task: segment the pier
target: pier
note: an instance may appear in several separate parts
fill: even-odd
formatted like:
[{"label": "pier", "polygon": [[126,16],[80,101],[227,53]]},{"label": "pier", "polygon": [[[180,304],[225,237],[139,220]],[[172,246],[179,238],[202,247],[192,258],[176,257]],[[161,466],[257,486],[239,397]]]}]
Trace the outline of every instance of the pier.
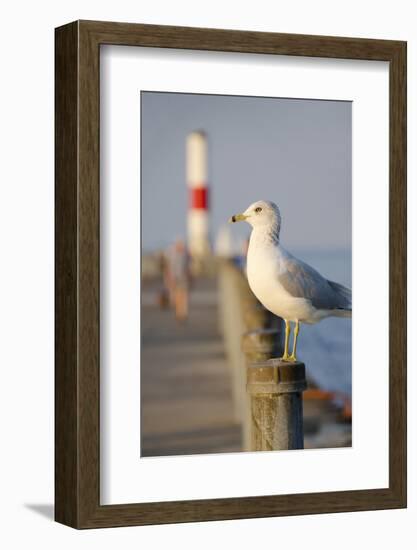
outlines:
[{"label": "pier", "polygon": [[[222,299],[220,277],[214,276],[195,278],[190,295],[190,314],[185,322],[177,322],[172,310],[161,308],[158,302],[158,293],[161,288],[161,282],[157,277],[144,282],[142,291],[141,378],[141,457],[201,454],[250,450],[247,420],[243,406],[248,396],[246,392],[245,359],[240,342],[241,332],[233,345],[240,347],[233,353],[228,353],[219,303]],[[320,372],[310,373],[306,365],[308,386],[303,395],[304,448],[339,447],[351,445],[351,431],[349,403],[343,401],[347,397],[319,386],[316,381],[322,379]],[[230,317],[244,329],[244,323],[252,330],[251,324],[262,322],[264,314],[253,307],[249,308],[251,312],[244,322],[239,318],[240,312],[235,304],[229,303],[228,308]],[[329,379],[332,386],[337,386],[334,368],[333,379]]]},{"label": "pier", "polygon": [[158,456],[241,451],[241,427],[235,419],[232,396],[232,386],[222,340],[218,328],[216,280],[198,278],[191,292],[189,319],[183,323],[177,323],[172,310],[161,310],[157,305],[156,296],[159,287],[157,281],[145,284],[142,299],[141,397],[142,401],[141,427],[142,431],[142,456]]}]

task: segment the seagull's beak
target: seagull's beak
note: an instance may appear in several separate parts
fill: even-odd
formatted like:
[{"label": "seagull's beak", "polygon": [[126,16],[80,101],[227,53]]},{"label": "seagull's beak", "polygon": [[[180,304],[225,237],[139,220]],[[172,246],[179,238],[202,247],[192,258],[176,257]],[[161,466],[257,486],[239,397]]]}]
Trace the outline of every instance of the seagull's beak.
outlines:
[{"label": "seagull's beak", "polygon": [[237,215],[233,215],[230,219],[229,217],[229,223],[234,223],[240,221],[244,221],[249,217],[244,214],[235,214]]}]

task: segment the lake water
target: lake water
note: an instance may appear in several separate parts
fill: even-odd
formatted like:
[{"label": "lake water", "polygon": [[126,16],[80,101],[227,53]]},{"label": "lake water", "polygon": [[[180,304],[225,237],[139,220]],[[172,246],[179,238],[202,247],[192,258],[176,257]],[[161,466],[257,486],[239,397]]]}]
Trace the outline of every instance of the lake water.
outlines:
[{"label": "lake water", "polygon": [[[352,319],[334,318],[328,318],[314,325],[302,324],[298,341],[298,353],[299,359],[305,362],[308,374],[323,389],[342,392],[351,396],[352,382]],[[311,265],[328,279],[338,282],[350,288],[352,280],[351,250],[290,250],[294,255]]]}]

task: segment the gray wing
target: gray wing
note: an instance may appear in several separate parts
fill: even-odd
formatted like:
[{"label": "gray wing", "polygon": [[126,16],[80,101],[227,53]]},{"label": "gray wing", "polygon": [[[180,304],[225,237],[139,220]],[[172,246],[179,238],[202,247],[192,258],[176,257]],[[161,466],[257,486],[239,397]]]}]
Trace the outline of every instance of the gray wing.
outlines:
[{"label": "gray wing", "polygon": [[285,268],[278,277],[279,281],[283,286],[292,296],[309,299],[315,309],[351,309],[351,291],[345,287],[335,282],[329,281],[320,275],[317,271],[307,264],[295,258],[292,257],[285,260]]}]

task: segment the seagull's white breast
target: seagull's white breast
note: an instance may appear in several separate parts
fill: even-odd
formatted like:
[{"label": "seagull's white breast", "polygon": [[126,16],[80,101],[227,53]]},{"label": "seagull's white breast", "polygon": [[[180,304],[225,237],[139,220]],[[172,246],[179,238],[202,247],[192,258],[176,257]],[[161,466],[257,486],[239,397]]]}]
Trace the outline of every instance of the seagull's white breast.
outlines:
[{"label": "seagull's white breast", "polygon": [[311,322],[314,312],[310,301],[303,298],[292,297],[285,289],[279,281],[279,275],[281,271],[285,269],[285,257],[287,254],[285,250],[275,243],[267,239],[259,232],[253,229],[250,241],[247,260],[247,275],[250,288],[260,302],[271,312],[285,319],[293,321],[297,320]]}]

